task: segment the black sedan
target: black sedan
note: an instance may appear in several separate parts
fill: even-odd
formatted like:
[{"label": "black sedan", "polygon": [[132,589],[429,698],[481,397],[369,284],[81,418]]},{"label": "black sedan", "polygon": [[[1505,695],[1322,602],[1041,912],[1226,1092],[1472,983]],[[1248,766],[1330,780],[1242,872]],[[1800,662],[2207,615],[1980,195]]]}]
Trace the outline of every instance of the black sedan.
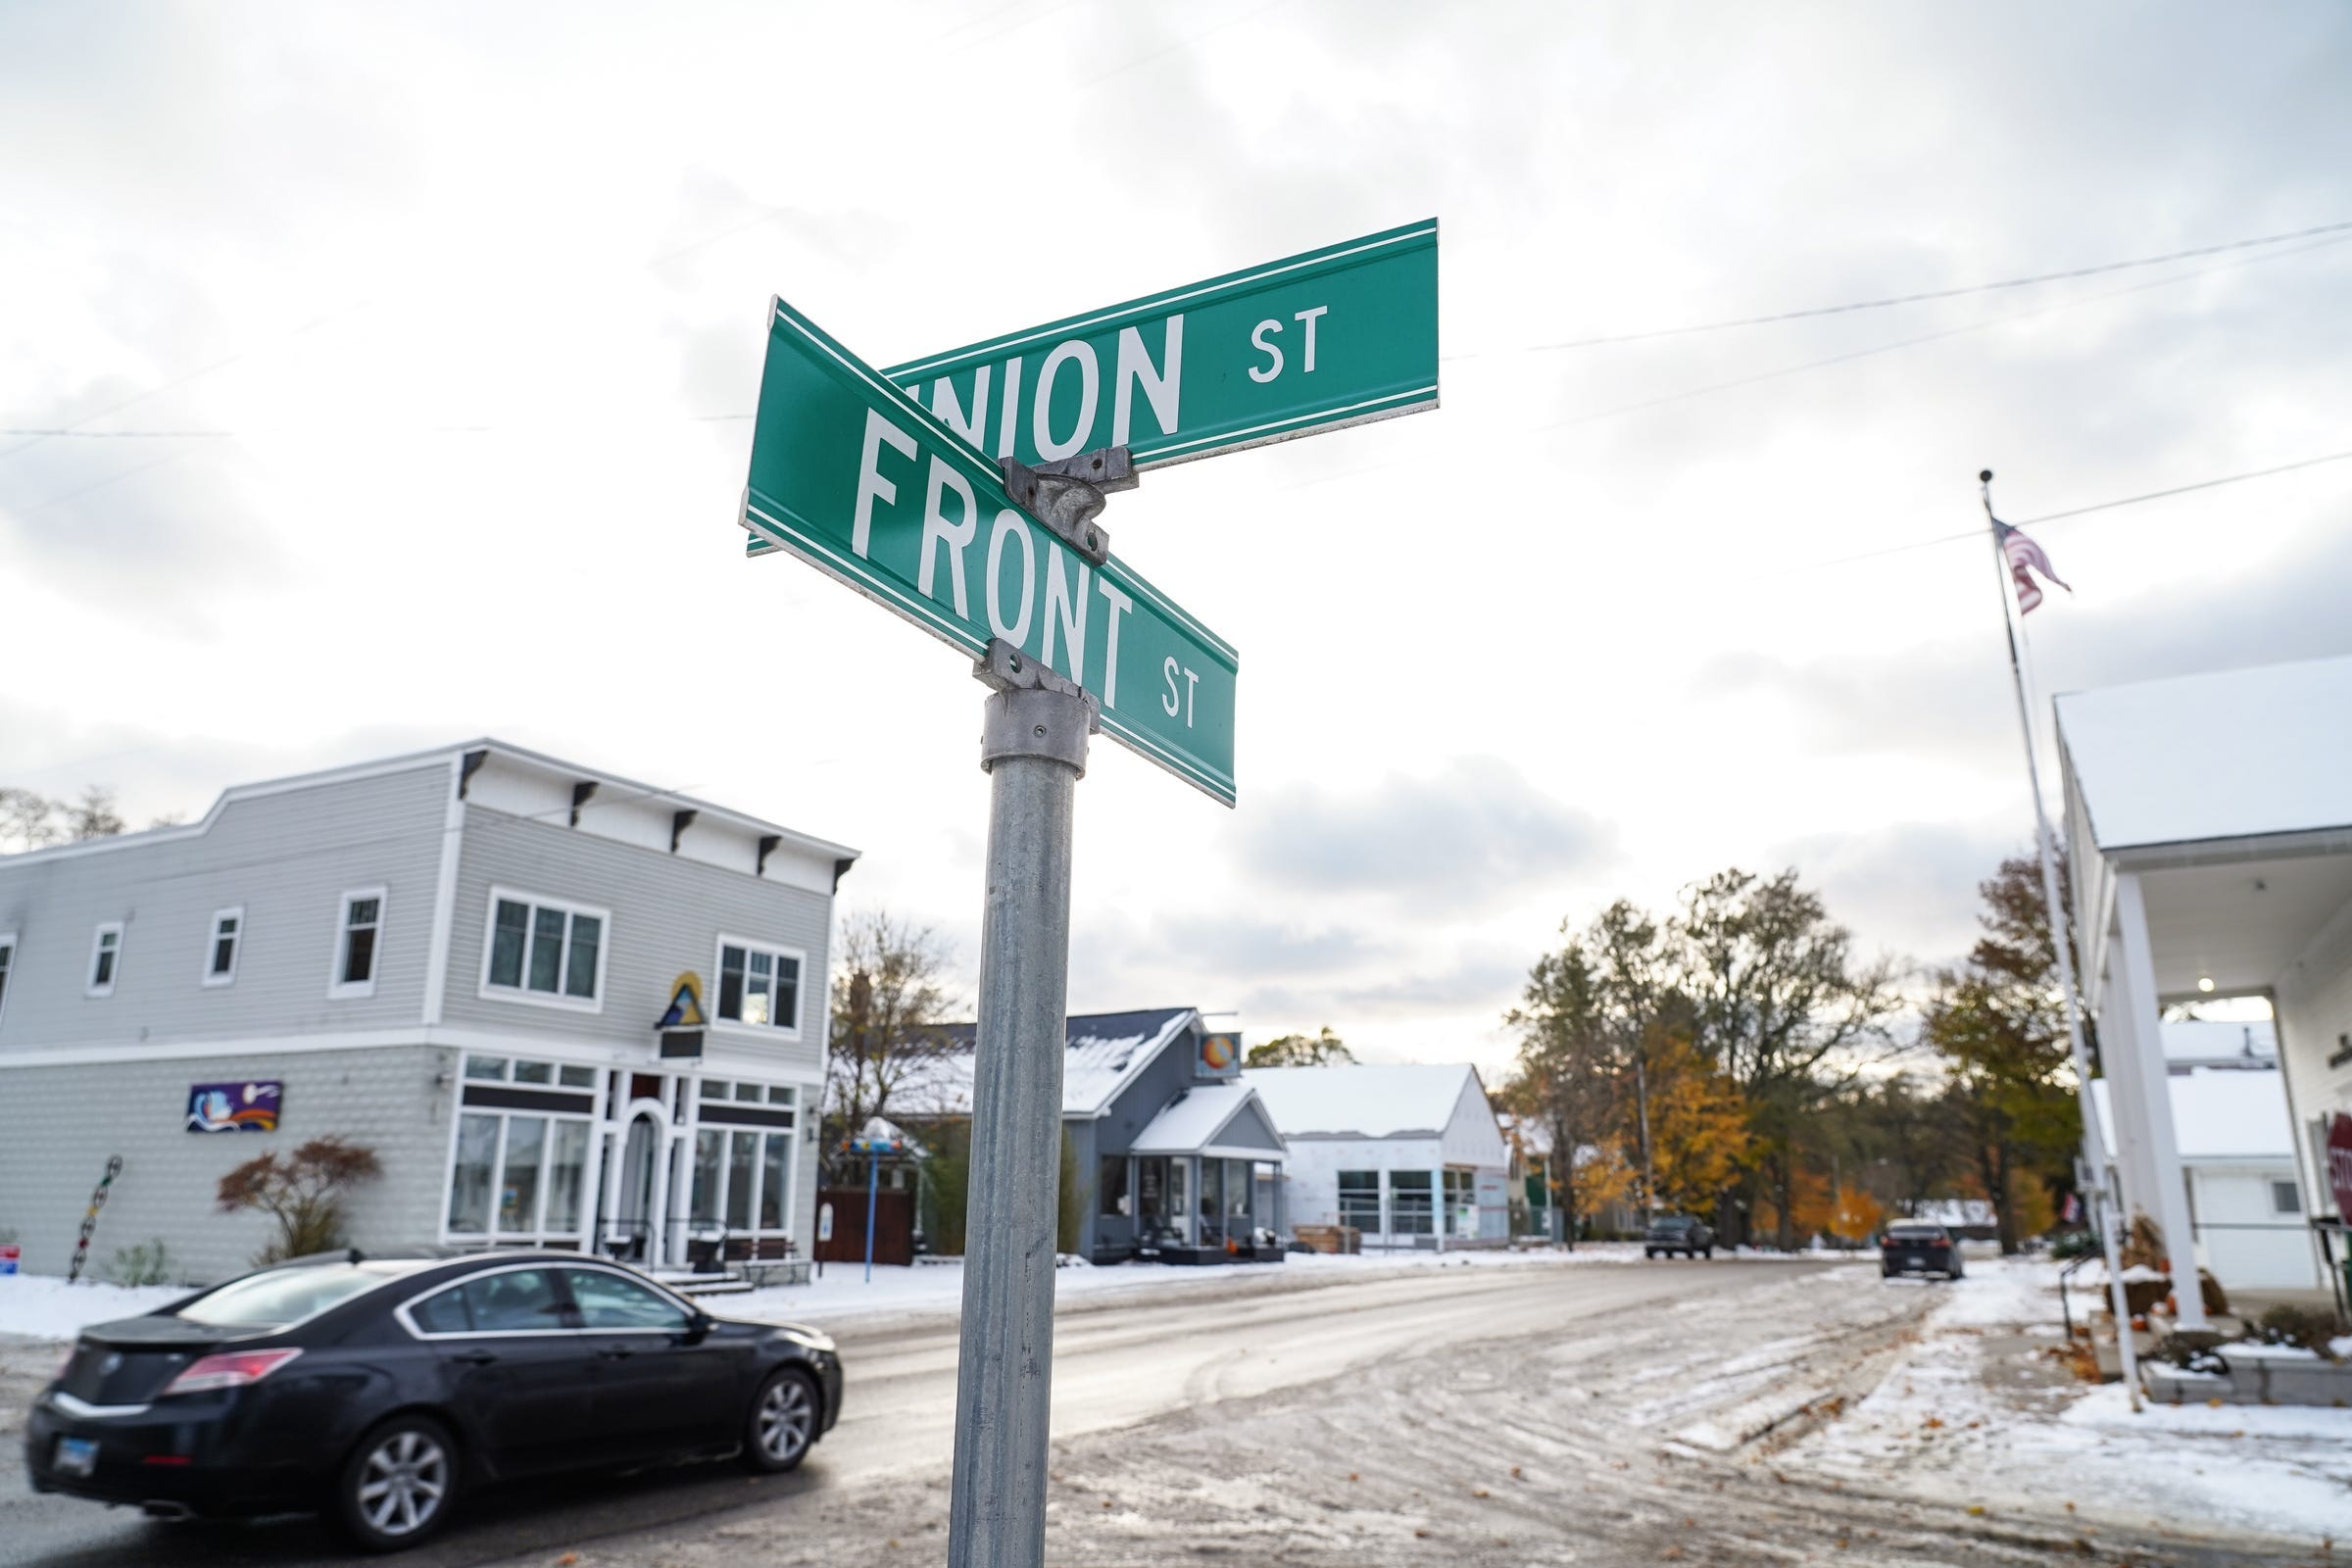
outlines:
[{"label": "black sedan", "polygon": [[86,1329],[26,1422],[26,1460],[33,1487],[182,1518],[313,1510],[333,1514],[360,1545],[380,1551],[414,1545],[442,1525],[466,1488],[522,1475],[737,1456],[758,1472],[793,1469],[838,1416],[843,1372],[831,1339],[810,1329],[720,1320],[629,1268],[586,1256],[535,1251],[401,1259],[331,1253],[252,1273],[153,1313]]},{"label": "black sedan", "polygon": [[1921,1222],[1907,1222],[1890,1225],[1881,1237],[1882,1278],[1937,1273],[1952,1281],[1964,1276],[1964,1267],[1958,1243],[1942,1225]]}]

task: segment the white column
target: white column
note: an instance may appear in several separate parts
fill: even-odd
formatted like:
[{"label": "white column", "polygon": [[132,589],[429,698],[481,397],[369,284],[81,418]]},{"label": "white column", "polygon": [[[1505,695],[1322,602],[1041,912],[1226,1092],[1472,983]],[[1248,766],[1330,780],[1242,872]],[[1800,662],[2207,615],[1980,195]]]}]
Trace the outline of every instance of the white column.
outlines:
[{"label": "white column", "polygon": [[1432,1209],[1435,1246],[1441,1255],[1445,1250],[1446,1229],[1450,1221],[1449,1205],[1446,1200],[1444,1167],[1442,1163],[1433,1170]]},{"label": "white column", "polygon": [[2182,1329],[2200,1330],[2208,1327],[2196,1268],[2195,1244],[2187,1187],[2180,1159],[2171,1107],[2168,1074],[2159,1026],[2160,1012],[2143,899],[2137,873],[2121,873],[2117,879],[2117,908],[2123,972],[2116,977],[2129,992],[2132,1039],[2118,1046],[2133,1053],[2141,1083],[2148,1161],[2154,1173],[2155,1217],[2164,1230],[2180,1311],[2178,1322]]},{"label": "white column", "polygon": [[2114,1146],[2112,1152],[2127,1231],[2132,1215],[2144,1213],[2162,1222],[2157,1203],[2155,1171],[2149,1157],[2144,1077],[2138,1057],[2132,992],[2119,972],[2121,945],[2111,926],[2108,968],[2099,1016],[2100,1062],[2108,1089]]}]

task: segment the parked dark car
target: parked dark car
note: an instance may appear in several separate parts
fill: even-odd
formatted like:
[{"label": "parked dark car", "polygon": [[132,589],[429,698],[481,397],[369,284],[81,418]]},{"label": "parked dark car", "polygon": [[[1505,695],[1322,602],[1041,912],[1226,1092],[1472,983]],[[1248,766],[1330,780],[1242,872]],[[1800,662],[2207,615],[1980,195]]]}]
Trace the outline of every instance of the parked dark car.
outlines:
[{"label": "parked dark car", "polygon": [[831,1339],[811,1329],[721,1320],[627,1267],[576,1254],[533,1251],[416,1258],[327,1254],[251,1273],[150,1314],[87,1328],[28,1416],[24,1451],[33,1489],[138,1506],[173,1519],[314,1510],[333,1515],[360,1546],[381,1551],[415,1545],[442,1526],[462,1494],[477,1485],[530,1474],[738,1456],[755,1471],[791,1470],[838,1417],[843,1372]]},{"label": "parked dark car", "polygon": [[1956,1281],[1965,1275],[1959,1244],[1943,1226],[1921,1222],[1891,1224],[1881,1237],[1882,1276],[1939,1274]]},{"label": "parked dark car", "polygon": [[1654,1258],[1660,1255],[1711,1256],[1715,1234],[1709,1226],[1694,1217],[1678,1215],[1666,1215],[1652,1218],[1644,1238],[1645,1257]]}]

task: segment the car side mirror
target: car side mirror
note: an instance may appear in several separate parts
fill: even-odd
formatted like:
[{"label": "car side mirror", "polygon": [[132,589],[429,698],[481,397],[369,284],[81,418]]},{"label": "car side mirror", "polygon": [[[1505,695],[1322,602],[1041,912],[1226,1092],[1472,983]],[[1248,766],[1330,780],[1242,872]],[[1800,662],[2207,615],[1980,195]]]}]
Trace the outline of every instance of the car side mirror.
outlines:
[{"label": "car side mirror", "polygon": [[708,1336],[715,1325],[715,1318],[696,1307],[691,1311],[688,1319],[686,1332],[690,1340],[698,1341]]}]

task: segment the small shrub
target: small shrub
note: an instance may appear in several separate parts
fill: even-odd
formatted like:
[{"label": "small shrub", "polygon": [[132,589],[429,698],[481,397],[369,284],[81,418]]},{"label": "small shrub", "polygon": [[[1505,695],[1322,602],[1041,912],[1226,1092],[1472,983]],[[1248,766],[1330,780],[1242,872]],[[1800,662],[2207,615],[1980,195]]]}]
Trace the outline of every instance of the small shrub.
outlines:
[{"label": "small shrub", "polygon": [[137,1287],[154,1286],[170,1283],[173,1267],[166,1243],[160,1238],[115,1250],[107,1268],[110,1280],[118,1285]]},{"label": "small shrub", "polygon": [[2099,1252],[2101,1249],[2101,1242],[2095,1233],[2085,1227],[2056,1232],[2052,1237],[2048,1255],[2055,1260],[2066,1261]]},{"label": "small shrub", "polygon": [[332,1249],[343,1243],[344,1205],[350,1187],[381,1176],[381,1164],[374,1151],[334,1136],[313,1139],[282,1157],[275,1152],[267,1152],[223,1175],[218,1188],[218,1207],[226,1214],[255,1208],[269,1214],[277,1226],[277,1238],[255,1256],[257,1267]]},{"label": "small shrub", "polygon": [[2329,1343],[2348,1332],[2346,1322],[2331,1307],[2322,1308],[2303,1307],[2282,1303],[2267,1308],[2249,1331],[2248,1338],[2258,1343],[2292,1347],[2316,1351],[2324,1356],[2330,1355]]}]

